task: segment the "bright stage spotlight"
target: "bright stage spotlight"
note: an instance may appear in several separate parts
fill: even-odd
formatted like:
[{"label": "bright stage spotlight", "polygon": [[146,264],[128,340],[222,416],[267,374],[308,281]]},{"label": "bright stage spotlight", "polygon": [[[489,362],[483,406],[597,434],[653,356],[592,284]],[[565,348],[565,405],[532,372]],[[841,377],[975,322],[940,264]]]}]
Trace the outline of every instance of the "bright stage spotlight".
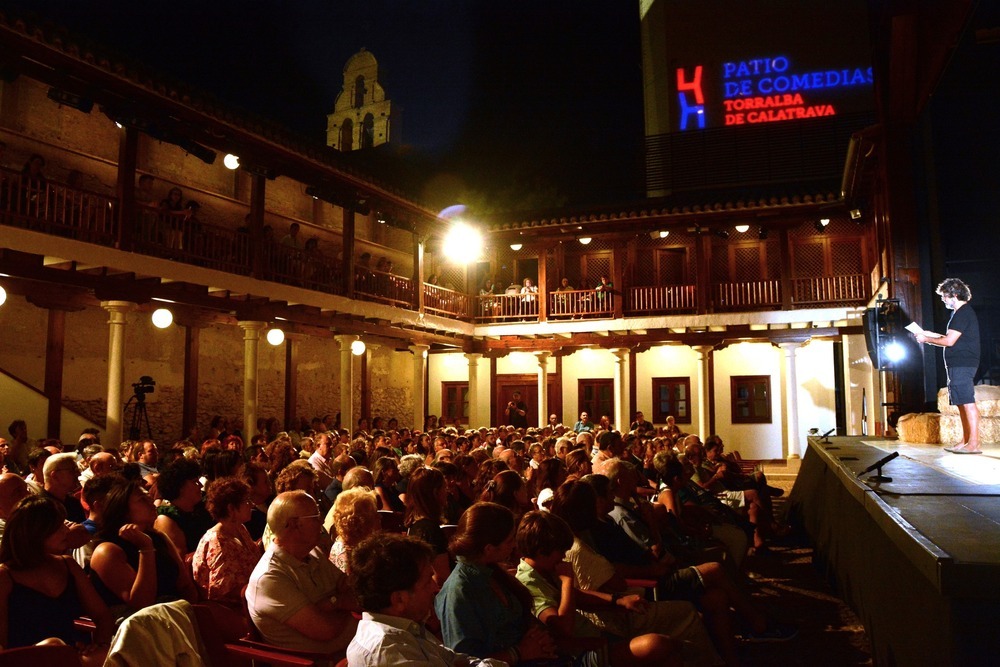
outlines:
[{"label": "bright stage spotlight", "polygon": [[892,363],[897,363],[903,359],[906,355],[906,351],[903,345],[899,342],[895,340],[890,340],[885,344],[884,349],[885,358]]}]

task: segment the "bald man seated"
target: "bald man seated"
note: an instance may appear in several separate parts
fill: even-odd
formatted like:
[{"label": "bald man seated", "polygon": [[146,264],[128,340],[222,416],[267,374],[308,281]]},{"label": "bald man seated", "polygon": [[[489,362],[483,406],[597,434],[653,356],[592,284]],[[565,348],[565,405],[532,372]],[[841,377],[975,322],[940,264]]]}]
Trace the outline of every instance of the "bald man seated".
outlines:
[{"label": "bald man seated", "polygon": [[304,491],[290,491],[278,495],[268,509],[267,522],[274,535],[274,542],[258,563],[251,576],[246,592],[249,614],[265,641],[280,647],[329,654],[345,650],[354,635],[358,623],[351,612],[358,607],[345,576],[318,547],[321,530],[321,517],[315,500]]}]

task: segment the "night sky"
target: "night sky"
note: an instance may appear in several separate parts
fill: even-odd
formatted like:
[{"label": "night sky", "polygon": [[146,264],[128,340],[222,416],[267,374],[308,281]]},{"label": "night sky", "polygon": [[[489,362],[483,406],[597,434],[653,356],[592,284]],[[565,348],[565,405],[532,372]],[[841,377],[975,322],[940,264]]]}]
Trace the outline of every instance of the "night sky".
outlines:
[{"label": "night sky", "polygon": [[343,83],[342,69],[348,58],[364,46],[379,61],[380,79],[389,99],[403,107],[405,155],[424,172],[435,171],[451,183],[445,196],[458,196],[464,190],[484,208],[524,209],[549,204],[628,200],[641,196],[643,129],[638,5],[630,0],[540,0],[536,1],[454,0],[208,0],[162,3],[131,0],[2,0],[0,6],[35,12],[112,50],[125,54],[240,108],[271,118],[320,144],[325,141],[326,118]]}]

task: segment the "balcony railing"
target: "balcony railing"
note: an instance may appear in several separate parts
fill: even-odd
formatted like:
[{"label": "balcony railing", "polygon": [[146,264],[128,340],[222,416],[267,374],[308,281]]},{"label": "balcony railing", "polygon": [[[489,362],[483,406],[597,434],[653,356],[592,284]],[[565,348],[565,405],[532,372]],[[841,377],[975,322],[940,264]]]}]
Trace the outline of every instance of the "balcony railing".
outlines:
[{"label": "balcony railing", "polygon": [[538,294],[521,295],[517,288],[512,288],[503,294],[489,295],[479,295],[475,297],[475,308],[474,321],[482,323],[512,321],[536,320],[538,316]]},{"label": "balcony railing", "polygon": [[867,300],[867,296],[865,288],[866,276],[862,274],[844,275],[826,277],[796,278],[792,281],[793,294],[792,299],[794,304],[839,304],[854,303]]},{"label": "balcony railing", "polygon": [[718,283],[713,286],[714,306],[716,311],[751,310],[780,308],[782,303],[780,284],[780,280],[767,280],[763,281]]},{"label": "balcony railing", "polygon": [[32,177],[8,170],[0,170],[0,215],[4,224],[102,245],[114,245],[118,237],[114,199],[97,194]]},{"label": "balcony railing", "polygon": [[604,318],[610,317],[614,310],[614,303],[615,295],[611,292],[590,289],[586,290],[571,290],[557,291],[548,295],[549,319],[581,319]]},{"label": "balcony railing", "polygon": [[362,299],[399,307],[412,308],[414,301],[413,280],[395,274],[372,270],[362,267],[355,267],[355,295]]},{"label": "balcony railing", "polygon": [[473,297],[467,294],[428,283],[423,283],[425,310],[443,316],[466,320],[470,317],[470,304]]},{"label": "balcony railing", "polygon": [[659,286],[633,287],[628,289],[628,299],[625,305],[628,313],[645,315],[652,314],[695,313],[697,308],[696,299],[696,285],[661,285]]}]

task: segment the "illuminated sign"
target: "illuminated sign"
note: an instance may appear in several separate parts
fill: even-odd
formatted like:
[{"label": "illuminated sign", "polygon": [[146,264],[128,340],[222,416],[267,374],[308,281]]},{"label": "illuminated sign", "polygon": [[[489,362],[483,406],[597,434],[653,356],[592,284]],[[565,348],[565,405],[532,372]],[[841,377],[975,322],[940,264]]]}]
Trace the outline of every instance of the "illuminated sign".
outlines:
[{"label": "illuminated sign", "polygon": [[786,54],[723,62],[713,66],[703,64],[675,68],[676,91],[675,128],[681,131],[717,126],[732,126],[802,120],[837,115],[845,99],[858,92],[870,97],[873,78],[871,67],[859,66],[821,69],[797,68],[792,58]]}]

